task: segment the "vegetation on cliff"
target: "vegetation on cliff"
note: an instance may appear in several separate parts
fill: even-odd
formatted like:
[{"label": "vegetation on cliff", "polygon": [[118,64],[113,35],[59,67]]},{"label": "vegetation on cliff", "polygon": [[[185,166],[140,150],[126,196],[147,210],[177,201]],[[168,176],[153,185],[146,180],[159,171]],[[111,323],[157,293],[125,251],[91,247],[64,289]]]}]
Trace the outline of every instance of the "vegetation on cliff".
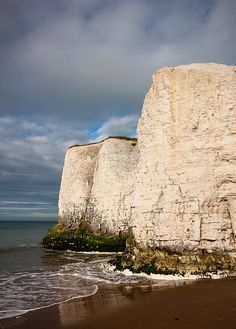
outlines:
[{"label": "vegetation on cliff", "polygon": [[113,236],[105,235],[101,236],[92,234],[87,232],[82,226],[76,229],[72,229],[63,227],[59,225],[55,225],[49,230],[47,235],[43,238],[42,245],[44,248],[58,250],[86,251],[112,252],[117,252],[124,251],[126,242],[125,238]]},{"label": "vegetation on cliff", "polygon": [[215,252],[209,253],[199,251],[195,252],[186,251],[178,252],[165,249],[138,249],[136,246],[132,236],[121,237],[105,235],[95,235],[89,232],[89,230],[82,226],[76,229],[66,228],[58,224],[50,229],[42,242],[42,246],[49,249],[58,250],[87,251],[112,252],[123,252],[122,256],[117,256],[109,262],[116,267],[114,268],[121,271],[128,269],[135,273],[184,275],[187,274],[207,275],[209,273],[215,273],[234,274],[236,271],[236,259],[228,254]]},{"label": "vegetation on cliff", "polygon": [[70,149],[76,147],[80,147],[93,145],[102,143],[107,140],[110,139],[115,139],[128,141],[132,141],[136,144],[133,145],[136,145],[137,140],[138,139],[134,137],[122,136],[108,136],[108,137],[104,139],[97,142],[88,143],[84,144],[76,144],[72,145],[67,149]]}]

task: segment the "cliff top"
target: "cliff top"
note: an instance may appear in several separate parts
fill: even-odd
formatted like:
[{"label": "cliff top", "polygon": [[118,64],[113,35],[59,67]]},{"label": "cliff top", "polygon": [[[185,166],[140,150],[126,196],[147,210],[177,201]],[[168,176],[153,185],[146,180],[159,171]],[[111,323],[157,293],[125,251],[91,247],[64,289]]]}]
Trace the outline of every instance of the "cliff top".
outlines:
[{"label": "cliff top", "polygon": [[107,140],[112,139],[116,139],[128,141],[132,141],[136,142],[137,140],[137,138],[128,137],[126,136],[110,136],[100,141],[96,142],[89,143],[83,144],[76,144],[69,147],[67,148],[70,149],[76,147],[80,147],[93,145],[102,143],[106,141]]},{"label": "cliff top", "polygon": [[155,74],[161,71],[171,71],[175,70],[190,71],[188,70],[202,71],[214,73],[219,74],[229,74],[236,73],[236,66],[230,66],[223,64],[219,64],[211,62],[212,63],[194,63],[183,65],[176,66],[170,67],[162,67],[158,69],[155,73]]}]

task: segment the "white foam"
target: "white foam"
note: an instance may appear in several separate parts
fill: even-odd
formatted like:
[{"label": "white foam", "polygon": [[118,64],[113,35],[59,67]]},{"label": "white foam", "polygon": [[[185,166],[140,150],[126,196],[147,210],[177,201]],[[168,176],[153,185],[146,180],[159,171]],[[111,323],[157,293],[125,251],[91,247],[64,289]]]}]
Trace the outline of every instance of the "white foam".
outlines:
[{"label": "white foam", "polygon": [[122,252],[108,252],[92,251],[77,251],[69,250],[70,249],[66,250],[66,252],[75,254],[88,255],[102,255],[100,256],[107,255],[122,255]]},{"label": "white foam", "polygon": [[108,264],[103,264],[104,268],[109,271],[116,272],[120,273],[128,277],[144,277],[148,279],[155,280],[163,280],[167,281],[180,280],[194,280],[207,278],[216,279],[220,279],[229,276],[229,275],[225,273],[223,272],[218,272],[217,274],[209,272],[205,274],[197,275],[190,274],[186,273],[185,275],[176,274],[172,275],[168,274],[158,274],[150,273],[152,274],[147,274],[143,272],[139,273],[134,273],[128,269],[121,271],[116,270],[114,265]]}]

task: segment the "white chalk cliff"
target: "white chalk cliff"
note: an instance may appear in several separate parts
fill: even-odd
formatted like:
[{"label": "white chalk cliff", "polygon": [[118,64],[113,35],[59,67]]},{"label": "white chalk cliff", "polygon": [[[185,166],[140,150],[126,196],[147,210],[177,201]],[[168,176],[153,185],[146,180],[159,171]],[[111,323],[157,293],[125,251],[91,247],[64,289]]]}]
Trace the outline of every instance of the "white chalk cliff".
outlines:
[{"label": "white chalk cliff", "polygon": [[131,215],[132,194],[134,189],[134,185],[133,172],[138,160],[137,145],[136,139],[109,138],[98,143],[70,147],[66,154],[62,178],[59,200],[59,220],[62,225],[69,227],[77,227],[82,221],[88,223],[91,230],[97,232],[113,234],[118,234],[127,230]]},{"label": "white chalk cliff", "polygon": [[202,249],[228,251],[236,249],[236,67],[210,63],[208,64],[193,64],[158,70],[153,76],[153,83],[145,98],[141,117],[138,124],[137,141],[127,139],[109,138],[99,143],[70,147],[66,154],[62,178],[59,201],[59,223],[69,227],[77,227],[81,221],[85,221],[95,233],[119,234],[130,228],[138,245],[142,248],[166,246],[174,248],[182,247],[191,250]]}]

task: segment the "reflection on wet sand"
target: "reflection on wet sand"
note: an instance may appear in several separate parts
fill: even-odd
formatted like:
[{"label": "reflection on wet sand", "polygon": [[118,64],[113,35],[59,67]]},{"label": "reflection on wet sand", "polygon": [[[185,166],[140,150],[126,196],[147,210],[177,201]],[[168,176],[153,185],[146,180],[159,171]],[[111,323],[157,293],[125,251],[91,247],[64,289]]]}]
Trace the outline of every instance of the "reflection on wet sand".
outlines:
[{"label": "reflection on wet sand", "polygon": [[61,326],[69,326],[77,323],[84,320],[89,317],[93,315],[109,312],[115,312],[119,308],[124,306],[139,298],[145,294],[153,291],[160,290],[187,284],[193,282],[189,280],[184,280],[166,281],[162,281],[155,281],[148,284],[137,284],[115,285],[108,285],[100,286],[95,294],[91,296],[79,299],[75,299],[65,303],[60,304],[58,307]]}]

